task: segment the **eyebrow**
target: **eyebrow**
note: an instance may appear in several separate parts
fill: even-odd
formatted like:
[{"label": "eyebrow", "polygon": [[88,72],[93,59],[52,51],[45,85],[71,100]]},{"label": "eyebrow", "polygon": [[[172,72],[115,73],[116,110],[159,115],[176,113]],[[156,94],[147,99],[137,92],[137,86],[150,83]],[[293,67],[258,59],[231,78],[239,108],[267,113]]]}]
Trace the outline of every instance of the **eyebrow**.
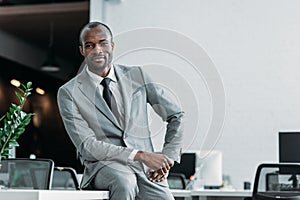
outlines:
[{"label": "eyebrow", "polygon": [[[100,43],[105,41],[109,41],[109,39],[103,39],[99,41]],[[90,43],[94,43],[95,42],[89,41],[85,41],[84,44]]]}]

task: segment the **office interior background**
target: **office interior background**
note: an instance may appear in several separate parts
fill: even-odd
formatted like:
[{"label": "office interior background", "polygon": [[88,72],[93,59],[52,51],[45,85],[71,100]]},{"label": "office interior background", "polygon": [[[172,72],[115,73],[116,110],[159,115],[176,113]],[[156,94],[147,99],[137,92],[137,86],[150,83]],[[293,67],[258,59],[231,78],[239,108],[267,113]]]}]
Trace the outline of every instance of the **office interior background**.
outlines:
[{"label": "office interior background", "polygon": [[[234,188],[241,189],[244,181],[253,182],[256,167],[263,162],[278,162],[278,130],[300,130],[300,99],[298,82],[300,78],[300,23],[300,0],[241,0],[192,0],[188,1],[170,0],[163,1],[155,0],[91,0],[85,1],[43,2],[37,10],[29,7],[38,5],[31,3],[26,4],[22,1],[15,10],[7,10],[4,5],[0,7],[0,114],[5,113],[11,101],[15,100],[13,91],[14,87],[8,82],[13,78],[23,81],[32,81],[35,87],[39,87],[47,91],[45,95],[34,93],[29,99],[26,109],[36,112],[35,118],[20,139],[20,145],[17,149],[17,156],[22,157],[28,156],[32,153],[40,157],[51,157],[59,165],[71,165],[80,172],[81,167],[76,158],[76,153],[64,129],[57,109],[56,94],[58,87],[75,75],[83,61],[78,50],[78,36],[80,28],[89,21],[98,20],[108,24],[116,36],[116,51],[121,51],[118,42],[124,46],[140,41],[151,41],[158,46],[166,40],[176,46],[179,52],[183,49],[189,55],[179,55],[153,48],[134,50],[118,57],[117,62],[127,64],[144,65],[152,76],[173,92],[186,112],[186,121],[184,137],[184,151],[195,151],[211,149],[222,152],[223,160],[223,174],[229,176]],[[221,130],[216,132],[209,132],[211,123],[214,118],[214,106],[211,94],[214,93],[206,82],[212,79],[202,71],[206,66],[215,68],[223,86],[225,114]],[[42,72],[40,67],[46,58],[49,42],[49,25],[53,21],[53,34],[55,55],[61,67],[60,72]],[[158,35],[146,34],[150,27],[173,35],[179,35],[187,41],[191,41],[202,50],[200,54],[181,40],[171,41]],[[161,147],[163,129],[158,119],[152,114],[149,118],[153,124],[154,141],[158,151]],[[197,66],[193,66],[184,58],[199,55],[204,60]],[[135,36],[135,40],[123,42],[128,37]]]}]

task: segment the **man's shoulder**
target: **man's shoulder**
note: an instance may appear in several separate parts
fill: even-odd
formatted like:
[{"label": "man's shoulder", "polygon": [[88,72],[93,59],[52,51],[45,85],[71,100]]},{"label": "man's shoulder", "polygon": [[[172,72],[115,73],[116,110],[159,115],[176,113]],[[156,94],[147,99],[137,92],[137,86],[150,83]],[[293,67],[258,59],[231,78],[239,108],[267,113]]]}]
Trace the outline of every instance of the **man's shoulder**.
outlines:
[{"label": "man's shoulder", "polygon": [[115,69],[118,73],[120,75],[125,75],[130,76],[139,74],[144,73],[142,67],[137,65],[130,65],[118,64],[114,64]]},{"label": "man's shoulder", "polygon": [[66,82],[61,86],[60,86],[59,90],[64,89],[68,89],[73,88],[76,82],[77,82],[78,76],[78,75],[74,77]]},{"label": "man's shoulder", "polygon": [[137,69],[141,68],[141,66],[135,65],[130,65],[118,64],[114,64],[114,67],[117,68],[124,70],[130,70]]}]

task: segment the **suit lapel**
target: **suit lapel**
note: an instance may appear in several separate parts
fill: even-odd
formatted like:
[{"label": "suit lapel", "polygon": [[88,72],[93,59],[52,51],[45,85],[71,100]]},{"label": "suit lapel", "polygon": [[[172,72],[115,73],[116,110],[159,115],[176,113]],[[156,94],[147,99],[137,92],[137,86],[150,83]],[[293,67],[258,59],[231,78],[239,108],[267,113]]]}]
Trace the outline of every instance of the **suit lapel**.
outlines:
[{"label": "suit lapel", "polygon": [[81,92],[93,103],[95,104],[96,108],[112,122],[118,127],[121,129],[120,125],[119,124],[116,120],[111,111],[104,100],[100,93],[99,88],[95,86],[95,84],[91,82],[91,80],[86,71],[85,68],[83,70],[78,77],[78,87]]},{"label": "suit lapel", "polygon": [[132,77],[128,74],[131,73],[120,65],[114,65],[116,74],[118,81],[118,85],[119,89],[121,92],[124,108],[124,128],[126,131],[130,117],[131,103],[130,98],[131,100],[132,88],[132,80],[129,78]]}]

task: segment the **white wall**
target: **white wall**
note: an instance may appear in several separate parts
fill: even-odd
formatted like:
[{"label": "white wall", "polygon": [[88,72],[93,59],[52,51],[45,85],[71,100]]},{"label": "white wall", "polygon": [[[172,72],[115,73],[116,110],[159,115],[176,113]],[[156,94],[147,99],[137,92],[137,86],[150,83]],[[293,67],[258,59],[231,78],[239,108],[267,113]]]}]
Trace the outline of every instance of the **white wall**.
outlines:
[{"label": "white wall", "polygon": [[[117,35],[125,31],[146,27],[156,27],[174,30],[190,38],[200,45],[212,60],[222,79],[226,96],[226,116],[222,134],[215,148],[223,152],[223,168],[224,174],[230,175],[233,185],[237,188],[242,188],[243,181],[252,181],[257,165],[262,162],[278,162],[278,129],[300,129],[300,88],[298,83],[300,79],[300,0],[191,0],[187,1],[173,0],[129,0],[119,1],[115,0],[107,1],[91,0],[91,20],[103,20],[112,27],[113,32]],[[181,77],[174,72],[184,73],[179,68],[188,64],[183,62],[180,58],[149,50],[126,56],[119,60],[130,64],[134,63],[148,65],[155,63],[154,67],[149,69],[158,74],[163,72],[166,77],[175,76],[175,80],[168,80],[175,88],[179,87],[179,98],[187,112],[187,121],[188,125],[184,140],[186,149],[188,150],[201,148],[204,136],[208,130],[213,108],[210,93],[205,84],[205,77],[199,77],[198,81],[192,83],[192,92],[184,88],[190,86],[188,80],[184,86],[178,86],[177,80],[184,78],[193,79],[191,72]],[[192,108],[195,108],[197,119],[191,122]],[[143,40],[162,40],[151,35]],[[178,41],[178,49],[189,49]],[[196,124],[199,125],[199,129],[192,127]],[[175,69],[169,74],[167,69]],[[195,97],[185,99],[185,95]],[[193,138],[193,143],[188,142]]]}]

